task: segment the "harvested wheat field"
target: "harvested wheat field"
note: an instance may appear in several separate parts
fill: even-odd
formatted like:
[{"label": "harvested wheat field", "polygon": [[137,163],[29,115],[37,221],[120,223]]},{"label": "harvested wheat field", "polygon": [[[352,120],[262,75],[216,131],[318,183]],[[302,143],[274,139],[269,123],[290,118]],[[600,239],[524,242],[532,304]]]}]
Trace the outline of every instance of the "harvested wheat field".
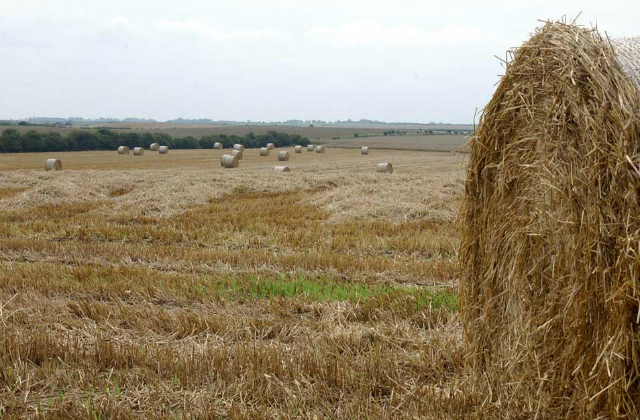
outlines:
[{"label": "harvested wheat field", "polygon": [[40,154],[0,155],[0,350],[0,413],[6,418],[118,418],[345,419],[482,418],[487,414],[467,380],[457,302],[459,240],[456,217],[462,198],[466,154],[376,150],[376,159],[394,162],[394,174],[382,177],[375,172],[377,162],[361,159],[360,150],[329,150],[324,154],[291,154],[289,177],[273,172],[277,153],[265,158],[249,152],[238,169],[220,168],[220,156],[229,150],[172,151],[167,155],[123,156],[113,152],[61,153],[55,155],[66,163],[64,172],[44,172]]}]

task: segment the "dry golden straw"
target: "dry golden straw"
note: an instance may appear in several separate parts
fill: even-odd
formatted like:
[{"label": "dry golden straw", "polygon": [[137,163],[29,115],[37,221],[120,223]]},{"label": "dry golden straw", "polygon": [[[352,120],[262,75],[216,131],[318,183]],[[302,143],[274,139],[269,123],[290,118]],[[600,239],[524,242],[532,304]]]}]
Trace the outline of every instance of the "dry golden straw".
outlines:
[{"label": "dry golden straw", "polygon": [[260,149],[260,156],[269,156],[271,150],[265,147]]},{"label": "dry golden straw", "polygon": [[127,156],[130,152],[130,150],[128,146],[119,146],[117,150],[118,154],[122,154],[120,155],[127,154]]},{"label": "dry golden straw", "polygon": [[289,159],[289,152],[287,151],[280,151],[278,155],[278,160],[281,161],[288,161]]},{"label": "dry golden straw", "polygon": [[60,159],[51,158],[46,160],[45,165],[45,171],[49,171],[53,170],[58,171],[62,170],[62,165]]},{"label": "dry golden straw", "polygon": [[468,358],[488,404],[498,404],[514,418],[640,419],[640,104],[637,86],[640,57],[640,38],[610,42],[595,31],[569,24],[548,22],[521,47],[511,52],[502,81],[485,109],[473,139],[463,208],[461,299],[464,334],[469,346]]},{"label": "dry golden straw", "polygon": [[152,143],[149,148],[150,151],[159,151],[160,145],[157,143]]},{"label": "dry golden straw", "polygon": [[277,172],[291,172],[290,168],[287,166],[276,166],[275,168],[274,166],[274,171]]},{"label": "dry golden straw", "polygon": [[231,155],[223,155],[221,158],[221,166],[225,168],[237,168],[239,165],[239,160],[237,156]]},{"label": "dry golden straw", "polygon": [[381,173],[393,173],[393,167],[391,163],[379,163],[376,168],[376,172]]},{"label": "dry golden straw", "polygon": [[232,150],[231,153],[231,155],[237,157],[238,160],[241,160],[243,157],[243,152],[239,150]]},{"label": "dry golden straw", "polygon": [[133,152],[134,154],[134,156],[143,156],[145,151],[143,147],[135,147]]}]

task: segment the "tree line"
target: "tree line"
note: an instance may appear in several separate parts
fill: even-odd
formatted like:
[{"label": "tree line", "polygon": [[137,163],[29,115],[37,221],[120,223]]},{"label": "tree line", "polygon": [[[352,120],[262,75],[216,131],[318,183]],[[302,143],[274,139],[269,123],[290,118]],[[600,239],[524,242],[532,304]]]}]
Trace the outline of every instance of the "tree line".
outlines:
[{"label": "tree line", "polygon": [[269,143],[274,143],[276,147],[285,147],[295,145],[307,146],[310,140],[297,134],[291,135],[283,132],[269,131],[265,134],[257,135],[251,132],[244,136],[217,134],[204,136],[200,138],[190,136],[176,138],[164,133],[158,133],[116,132],[108,129],[90,130],[80,129],[63,136],[58,133],[46,133],[33,130],[23,133],[15,129],[5,129],[0,137],[0,153],[68,151],[115,150],[120,146],[149,148],[152,143],[169,146],[170,149],[212,149],[216,142],[221,142],[224,148],[231,148],[235,144],[242,144],[247,148],[254,148],[265,147]]}]

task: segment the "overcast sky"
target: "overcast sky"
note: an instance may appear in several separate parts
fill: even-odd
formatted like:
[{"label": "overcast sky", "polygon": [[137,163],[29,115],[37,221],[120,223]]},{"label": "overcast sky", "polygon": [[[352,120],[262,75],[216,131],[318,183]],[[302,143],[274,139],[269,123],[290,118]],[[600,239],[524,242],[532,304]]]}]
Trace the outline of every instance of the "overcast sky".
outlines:
[{"label": "overcast sky", "polygon": [[640,0],[548,0],[544,1],[496,0],[227,0],[49,0],[0,0],[0,118],[24,118],[32,116],[143,117],[164,120],[178,117],[229,120],[277,121],[291,119],[376,119],[386,121],[402,121],[471,123],[476,109],[481,109],[491,96],[503,70],[496,56],[504,57],[506,50],[522,43],[542,20],[581,15],[578,22],[587,26],[596,25],[613,37],[640,35]]}]

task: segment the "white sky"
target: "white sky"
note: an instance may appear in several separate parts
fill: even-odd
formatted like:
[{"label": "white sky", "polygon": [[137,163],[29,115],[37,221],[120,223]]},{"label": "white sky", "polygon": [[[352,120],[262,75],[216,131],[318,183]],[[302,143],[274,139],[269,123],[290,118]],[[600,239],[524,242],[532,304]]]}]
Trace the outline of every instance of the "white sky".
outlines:
[{"label": "white sky", "polygon": [[377,119],[387,121],[402,121],[471,123],[476,109],[481,109],[491,96],[503,68],[496,56],[504,57],[506,50],[522,43],[542,20],[582,14],[577,22],[590,27],[593,23],[613,37],[639,35],[640,0],[548,0],[544,1],[498,0],[312,0],[147,0],[0,0],[0,118],[25,118],[30,116],[143,117],[164,120],[178,117],[265,121],[296,119]]}]

